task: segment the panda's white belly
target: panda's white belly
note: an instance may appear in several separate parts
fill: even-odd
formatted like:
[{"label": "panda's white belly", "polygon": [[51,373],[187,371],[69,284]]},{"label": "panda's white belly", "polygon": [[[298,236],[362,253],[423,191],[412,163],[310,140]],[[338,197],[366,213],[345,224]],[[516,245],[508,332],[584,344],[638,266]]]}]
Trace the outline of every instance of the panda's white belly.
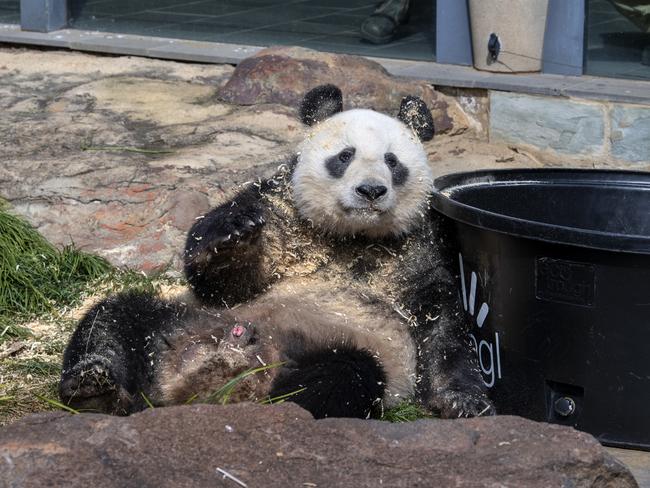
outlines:
[{"label": "panda's white belly", "polygon": [[370,351],[381,362],[387,377],[387,386],[384,401],[386,406],[390,407],[413,395],[416,378],[416,349],[406,323],[388,303],[377,302],[364,295],[367,290],[354,284],[333,278],[325,282],[318,275],[283,280],[258,299],[238,307],[235,311],[238,316],[251,321],[269,323],[280,329],[297,328],[319,342],[336,337],[345,337],[351,339],[358,346]]}]

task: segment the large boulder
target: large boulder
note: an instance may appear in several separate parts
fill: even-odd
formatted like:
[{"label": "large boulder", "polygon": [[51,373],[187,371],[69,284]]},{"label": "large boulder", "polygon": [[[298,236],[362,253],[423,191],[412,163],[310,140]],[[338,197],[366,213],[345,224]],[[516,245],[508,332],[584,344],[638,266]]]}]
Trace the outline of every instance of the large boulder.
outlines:
[{"label": "large boulder", "polygon": [[397,114],[402,98],[408,95],[416,95],[423,99],[432,111],[436,132],[440,133],[461,131],[467,128],[466,116],[453,99],[437,92],[428,82],[392,76],[377,62],[358,56],[321,52],[299,47],[274,47],[263,50],[239,63],[229,81],[218,90],[218,97],[223,101],[238,105],[254,105],[266,103],[277,103],[296,108],[306,91],[320,84],[331,83],[340,87],[344,94],[344,108],[370,108],[390,114]]},{"label": "large boulder", "polygon": [[539,423],[508,416],[457,420],[423,420],[404,424],[348,419],[315,420],[305,411],[291,403],[270,407],[248,404],[225,406],[201,405],[153,409],[125,418],[101,415],[53,413],[34,415],[0,430],[0,486],[33,487],[49,486],[82,487],[256,487],[448,487],[633,487],[637,485],[630,473],[604,450],[592,436],[566,427]]}]

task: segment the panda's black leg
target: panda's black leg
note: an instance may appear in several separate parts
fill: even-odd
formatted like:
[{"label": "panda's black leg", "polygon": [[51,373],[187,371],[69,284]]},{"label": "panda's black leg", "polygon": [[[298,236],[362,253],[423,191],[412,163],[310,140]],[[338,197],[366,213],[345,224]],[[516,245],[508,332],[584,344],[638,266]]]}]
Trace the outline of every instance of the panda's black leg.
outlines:
[{"label": "panda's black leg", "polygon": [[368,418],[383,398],[386,381],[386,375],[381,365],[371,353],[346,342],[309,345],[300,334],[288,334],[291,344],[285,352],[288,356],[285,364],[279,371],[272,385],[270,398],[282,398],[296,403],[310,412],[315,418],[342,417]]},{"label": "panda's black leg", "polygon": [[265,284],[262,271],[261,231],[265,224],[265,210],[260,201],[259,190],[252,185],[240,193],[232,200],[214,209],[197,220],[188,233],[184,254],[185,274],[195,295],[204,303],[218,306],[229,305],[247,300],[264,288]]},{"label": "panda's black leg", "polygon": [[439,412],[442,418],[470,417],[492,415],[496,413],[493,404],[489,399],[479,369],[477,359],[467,336],[461,332],[465,329],[455,313],[444,312],[439,315],[436,326],[431,332],[427,341],[419,341],[418,358],[427,358],[420,363],[421,387],[420,392],[423,402],[431,409]]},{"label": "panda's black leg", "polygon": [[155,365],[164,338],[163,333],[176,320],[182,316],[182,311],[174,304],[160,300],[150,295],[131,293],[111,297],[99,303],[88,312],[78,325],[64,353],[62,374],[59,386],[59,396],[65,404],[77,409],[116,414],[127,414],[144,409],[146,405],[143,395],[151,395]]}]

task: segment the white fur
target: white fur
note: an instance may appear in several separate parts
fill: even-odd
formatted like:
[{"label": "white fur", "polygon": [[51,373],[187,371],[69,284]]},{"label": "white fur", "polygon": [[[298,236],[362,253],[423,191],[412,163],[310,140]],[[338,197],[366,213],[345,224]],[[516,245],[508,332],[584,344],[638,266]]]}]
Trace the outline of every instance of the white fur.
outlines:
[{"label": "white fur", "polygon": [[[399,120],[371,110],[355,109],[338,113],[313,127],[299,149],[297,166],[292,180],[295,202],[301,216],[327,232],[339,235],[365,235],[369,237],[380,237],[407,233],[420,215],[432,186],[432,176],[423,146],[412,131]],[[356,152],[352,161],[341,178],[332,178],[325,167],[326,159],[337,154],[347,147],[354,147]],[[393,186],[391,170],[384,161],[384,154],[393,152],[410,172],[404,185]],[[359,196],[355,190],[362,183],[382,184],[389,190],[386,195],[372,203]]]}]

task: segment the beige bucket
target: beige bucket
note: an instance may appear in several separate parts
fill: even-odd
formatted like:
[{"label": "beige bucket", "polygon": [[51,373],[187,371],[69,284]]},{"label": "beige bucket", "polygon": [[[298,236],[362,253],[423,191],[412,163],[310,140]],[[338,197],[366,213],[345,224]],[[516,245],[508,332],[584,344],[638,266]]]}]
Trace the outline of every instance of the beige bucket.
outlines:
[{"label": "beige bucket", "polygon": [[[540,71],[544,36],[547,14],[548,0],[469,0],[472,35],[474,65],[476,69],[499,72],[531,72]],[[496,60],[492,60],[488,51],[488,42],[492,33],[498,36],[500,43],[500,52]]]}]

